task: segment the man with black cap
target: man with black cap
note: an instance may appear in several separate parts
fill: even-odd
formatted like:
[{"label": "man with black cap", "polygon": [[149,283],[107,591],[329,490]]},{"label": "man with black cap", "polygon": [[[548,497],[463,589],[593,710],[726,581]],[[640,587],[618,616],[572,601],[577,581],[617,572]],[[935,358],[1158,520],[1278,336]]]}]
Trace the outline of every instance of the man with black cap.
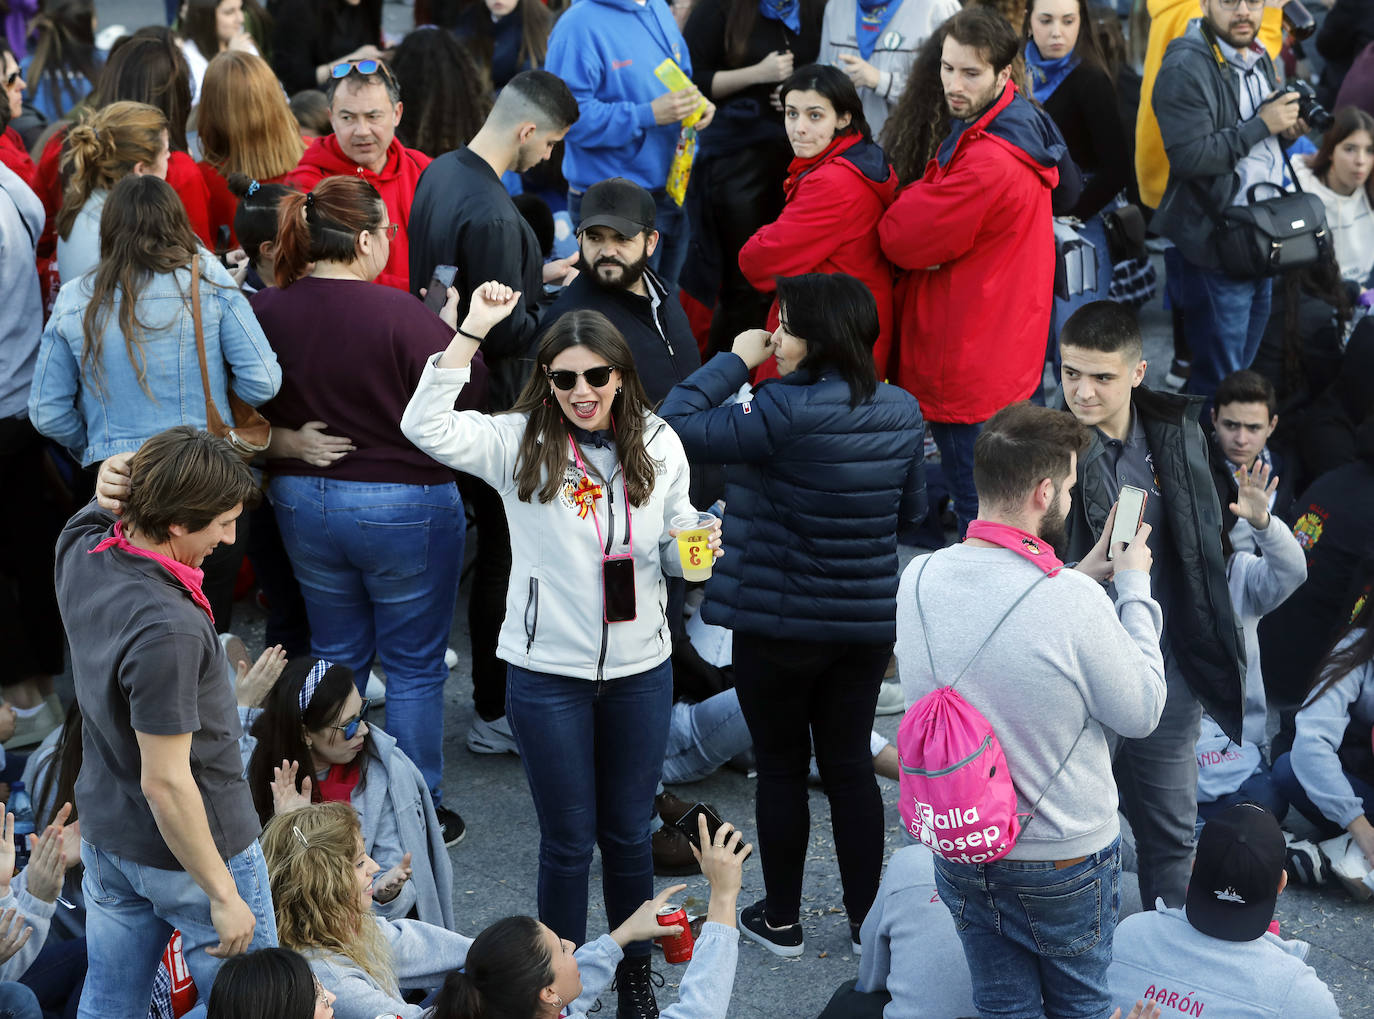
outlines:
[{"label": "man with black cap", "polygon": [[1320,1019],[1340,1016],[1330,991],[1306,962],[1307,943],[1284,940],[1270,930],[1277,898],[1286,885],[1284,836],[1274,815],[1254,803],[1235,805],[1207,822],[1200,837],[1184,909],[1169,908],[1159,899],[1155,910],[1128,917],[1116,930],[1108,982],[1113,1001],[1126,1007],[1139,998],[1165,1007],[1166,1014],[1204,1015],[1211,1019],[1256,1019],[1269,1016]]},{"label": "man with black cap", "polygon": [[602,312],[624,336],[632,352],[636,368],[651,404],[658,404],[672,387],[701,366],[700,354],[678,297],[677,286],[663,282],[647,265],[659,242],[654,199],[650,192],[626,178],[616,177],[593,184],[583,195],[578,233],[580,257],[579,274],[563,291],[542,317],[540,335],[563,314],[577,309]]}]

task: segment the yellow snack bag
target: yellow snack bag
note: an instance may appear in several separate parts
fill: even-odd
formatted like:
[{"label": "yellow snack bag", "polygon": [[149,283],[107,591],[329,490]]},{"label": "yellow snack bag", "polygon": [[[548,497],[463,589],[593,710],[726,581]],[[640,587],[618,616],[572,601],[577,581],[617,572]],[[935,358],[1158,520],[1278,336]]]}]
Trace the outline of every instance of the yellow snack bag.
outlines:
[{"label": "yellow snack bag", "polygon": [[[703,96],[697,108],[683,119],[681,132],[665,186],[666,191],[680,207],[683,203],[696,148],[696,132],[694,126],[702,117],[707,107],[707,101]],[[655,75],[671,91],[678,91],[691,86],[692,82],[672,58],[667,58],[655,70]]]}]

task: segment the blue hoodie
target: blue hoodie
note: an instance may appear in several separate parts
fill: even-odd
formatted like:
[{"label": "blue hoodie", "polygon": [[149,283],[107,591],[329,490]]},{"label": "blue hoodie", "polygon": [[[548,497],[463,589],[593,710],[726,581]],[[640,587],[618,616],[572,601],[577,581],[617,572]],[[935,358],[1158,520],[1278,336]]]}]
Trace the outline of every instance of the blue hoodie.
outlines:
[{"label": "blue hoodie", "polygon": [[621,175],[652,191],[664,188],[680,132],[679,124],[656,125],[650,103],[668,90],[653,72],[667,58],[672,58],[690,78],[691,70],[689,50],[664,0],[648,0],[642,6],[634,0],[578,0],[555,22],[544,67],[566,83],[579,104],[580,116],[566,137],[563,173],[573,190],[581,192],[598,181]]}]

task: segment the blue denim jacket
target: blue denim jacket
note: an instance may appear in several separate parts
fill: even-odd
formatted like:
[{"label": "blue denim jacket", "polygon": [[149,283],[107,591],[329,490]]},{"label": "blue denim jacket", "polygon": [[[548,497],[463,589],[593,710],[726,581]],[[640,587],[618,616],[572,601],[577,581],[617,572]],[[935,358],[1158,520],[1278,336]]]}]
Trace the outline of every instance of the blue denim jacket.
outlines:
[{"label": "blue denim jacket", "polygon": [[[139,383],[138,371],[118,325],[118,310],[124,295],[116,293],[103,327],[98,385],[82,364],[83,316],[92,294],[93,272],[63,284],[42,338],[28,403],[31,423],[41,432],[70,449],[86,466],[121,452],[132,452],[155,433],[180,424],[206,428],[205,398],[198,363],[193,318],[189,304],[190,267],[151,277],[138,298],[137,318],[142,323],[141,358],[146,364],[146,388]],[[224,268],[207,253],[202,253],[201,305],[209,377],[216,406],[225,422],[231,421],[227,386],[231,380],[236,394],[252,405],[261,405],[277,393],[282,377],[277,359],[246,300]]]}]

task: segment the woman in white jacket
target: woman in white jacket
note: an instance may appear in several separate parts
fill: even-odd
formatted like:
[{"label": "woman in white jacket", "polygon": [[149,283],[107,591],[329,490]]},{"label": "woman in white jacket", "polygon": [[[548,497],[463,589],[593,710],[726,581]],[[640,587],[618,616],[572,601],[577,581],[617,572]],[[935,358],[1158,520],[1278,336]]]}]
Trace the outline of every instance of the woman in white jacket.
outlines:
[{"label": "woman in white jacket", "polygon": [[[687,460],[676,434],[650,411],[628,347],[619,332],[598,312],[576,311],[557,319],[540,344],[533,373],[511,412],[494,416],[453,409],[483,336],[510,313],[519,294],[500,284],[487,282],[473,294],[469,314],[447,349],[427,365],[400,424],[404,434],[431,458],[488,482],[502,497],[511,535],[512,567],[497,655],[508,664],[508,712],[541,826],[538,917],[563,939],[585,942],[588,877],[593,847],[600,846],[608,926],[617,929],[652,893],[652,863],[648,824],[664,756],[673,694],[664,574],[681,575],[669,520],[690,510]],[[620,1016],[656,1015],[649,978],[649,942],[630,943],[617,971]],[[443,317],[456,328],[457,292],[451,289]]]}]

